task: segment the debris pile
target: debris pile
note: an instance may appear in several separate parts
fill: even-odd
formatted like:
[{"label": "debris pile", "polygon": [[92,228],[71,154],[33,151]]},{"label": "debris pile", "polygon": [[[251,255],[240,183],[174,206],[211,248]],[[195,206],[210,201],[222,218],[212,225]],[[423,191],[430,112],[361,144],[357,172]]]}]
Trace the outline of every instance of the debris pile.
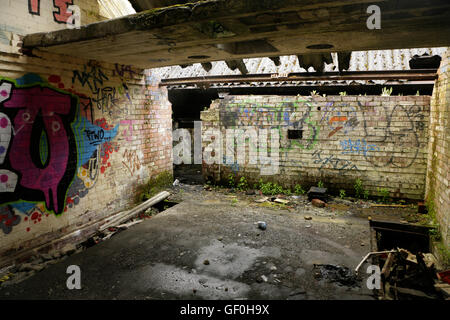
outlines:
[{"label": "debris pile", "polygon": [[35,274],[41,271],[50,265],[55,264],[65,259],[72,254],[82,251],[82,248],[72,244],[68,244],[58,251],[54,250],[47,253],[36,254],[29,259],[24,263],[9,266],[0,270],[0,286],[5,286],[19,283],[29,278]]},{"label": "debris pile", "polygon": [[437,262],[433,255],[429,253],[424,254],[419,252],[417,254],[413,254],[407,250],[403,249],[397,249],[387,254],[379,256],[380,266],[383,266],[381,273],[381,280],[382,284],[380,290],[378,290],[379,298],[383,300],[404,300],[427,299],[441,299],[445,298],[445,283],[437,278],[436,267]]},{"label": "debris pile", "polygon": [[0,269],[0,286],[15,284],[21,282],[39,272],[43,270],[51,264],[55,264],[63,260],[72,254],[80,252],[110,238],[115,235],[157,214],[176,203],[172,202],[162,201],[170,195],[168,192],[162,192],[151,199],[131,210],[121,213],[109,220],[98,229],[96,233],[85,241],[79,244],[68,243],[63,247],[59,249],[55,249],[47,253],[37,253],[26,261]]},{"label": "debris pile", "polygon": [[138,215],[138,216],[130,220],[129,222],[115,226],[111,226],[106,228],[99,232],[98,233],[81,244],[84,248],[88,248],[102,241],[104,241],[136,224],[143,222],[144,216],[140,215]]},{"label": "debris pile", "polygon": [[328,264],[314,264],[314,269],[316,270],[315,274],[315,278],[320,280],[322,279],[326,279],[331,282],[336,283],[342,286],[353,287],[359,286],[359,281],[357,275],[352,272],[349,268],[343,266]]},{"label": "debris pile", "polygon": [[289,200],[281,198],[282,197],[263,197],[263,198],[255,200],[256,203],[272,202],[284,205],[292,204],[291,203]]},{"label": "debris pile", "polygon": [[320,200],[320,201],[325,203],[328,201],[327,188],[311,187],[307,194],[308,196],[308,200],[311,201],[315,199]]}]

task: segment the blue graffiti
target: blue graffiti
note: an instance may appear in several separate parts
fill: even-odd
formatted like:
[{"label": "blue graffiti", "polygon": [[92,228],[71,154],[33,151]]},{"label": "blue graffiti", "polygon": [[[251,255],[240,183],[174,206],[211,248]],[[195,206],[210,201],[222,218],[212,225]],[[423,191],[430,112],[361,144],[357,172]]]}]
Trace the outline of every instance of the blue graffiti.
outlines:
[{"label": "blue graffiti", "polygon": [[372,144],[367,144],[366,140],[365,139],[361,140],[359,139],[355,141],[348,139],[349,140],[344,140],[340,142],[341,146],[343,150],[342,154],[362,154],[367,157],[369,151],[379,151],[380,149],[376,145]]},{"label": "blue graffiti", "polygon": [[228,165],[235,174],[239,172],[239,164],[237,162],[231,163],[234,160],[230,157],[223,156],[223,164]]},{"label": "blue graffiti", "polygon": [[78,162],[80,166],[87,163],[97,149],[97,146],[107,142],[111,141],[117,136],[119,128],[119,124],[115,126],[115,128],[111,130],[105,130],[98,126],[93,124],[83,117],[78,117],[78,118],[72,127],[73,127],[74,131],[79,152],[78,153]]}]

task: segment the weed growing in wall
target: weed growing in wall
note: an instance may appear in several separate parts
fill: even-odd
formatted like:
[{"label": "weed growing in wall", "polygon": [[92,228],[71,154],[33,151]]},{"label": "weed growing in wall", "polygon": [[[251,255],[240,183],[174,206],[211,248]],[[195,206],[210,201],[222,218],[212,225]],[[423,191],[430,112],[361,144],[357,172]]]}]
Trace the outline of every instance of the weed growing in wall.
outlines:
[{"label": "weed growing in wall", "polygon": [[227,178],[228,185],[230,188],[234,188],[235,186],[235,178],[233,174],[229,174],[228,179]]},{"label": "weed growing in wall", "polygon": [[238,190],[243,191],[247,190],[249,187],[248,183],[245,177],[241,177],[237,186]]},{"label": "weed growing in wall", "polygon": [[384,203],[388,203],[389,201],[389,196],[390,194],[388,189],[384,188],[377,188],[377,192],[378,194],[381,198],[381,202]]},{"label": "weed growing in wall", "polygon": [[296,184],[294,188],[294,193],[298,195],[302,195],[306,193],[306,192],[301,185],[297,184]]},{"label": "weed growing in wall", "polygon": [[361,198],[363,195],[365,190],[362,184],[362,180],[358,178],[357,178],[354,185],[355,193],[356,198]]},{"label": "weed growing in wall", "polygon": [[173,176],[170,172],[166,171],[159,174],[155,177],[149,179],[148,182],[144,184],[137,187],[135,191],[135,203],[140,203],[149,199],[158,193],[172,186],[173,180]]},{"label": "weed growing in wall", "polygon": [[276,183],[272,183],[270,182],[264,183],[260,178],[259,185],[259,190],[265,195],[271,195],[284,194],[288,195],[292,194],[291,190],[287,189],[282,189],[284,188]]},{"label": "weed growing in wall", "polygon": [[393,90],[392,86],[390,89],[384,88],[382,90],[382,94],[380,95],[385,96],[391,96]]},{"label": "weed growing in wall", "polygon": [[369,191],[368,190],[364,190],[363,195],[364,200],[368,200],[369,198]]}]

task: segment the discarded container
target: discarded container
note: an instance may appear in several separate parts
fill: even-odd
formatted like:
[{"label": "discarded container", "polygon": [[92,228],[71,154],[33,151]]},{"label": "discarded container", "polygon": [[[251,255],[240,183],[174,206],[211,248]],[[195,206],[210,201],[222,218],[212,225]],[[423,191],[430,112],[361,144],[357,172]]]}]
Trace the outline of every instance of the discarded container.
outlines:
[{"label": "discarded container", "polygon": [[319,199],[323,201],[323,202],[327,202],[328,201],[327,188],[311,187],[307,194],[308,196],[308,200],[311,201],[313,200],[311,199]]}]

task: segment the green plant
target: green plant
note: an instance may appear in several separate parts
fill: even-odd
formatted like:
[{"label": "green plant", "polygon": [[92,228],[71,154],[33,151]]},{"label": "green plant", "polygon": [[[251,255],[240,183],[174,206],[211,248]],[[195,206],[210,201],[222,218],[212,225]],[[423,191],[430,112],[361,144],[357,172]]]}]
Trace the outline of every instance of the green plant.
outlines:
[{"label": "green plant", "polygon": [[344,92],[339,92],[339,95],[342,96],[347,96],[347,94],[344,90]]},{"label": "green plant", "polygon": [[363,193],[363,198],[366,200],[370,199],[369,198],[369,191],[368,190],[364,190]]},{"label": "green plant", "polygon": [[364,192],[364,188],[362,184],[362,180],[358,178],[357,178],[354,185],[355,193],[356,198],[361,198]]},{"label": "green plant", "polygon": [[262,183],[261,181],[259,188],[261,192],[265,195],[270,195],[272,192],[272,183],[268,182],[269,183]]},{"label": "green plant", "polygon": [[324,183],[320,180],[318,183],[318,187],[320,188],[324,188]]},{"label": "green plant", "polygon": [[233,206],[237,206],[236,205],[238,202],[239,201],[235,198],[233,198],[232,201],[231,200]]},{"label": "green plant", "polygon": [[284,192],[283,188],[281,187],[283,186],[281,186],[276,183],[273,184],[272,195],[283,194]]},{"label": "green plant", "polygon": [[317,94],[319,93],[315,90],[314,90],[310,92],[310,95],[313,96],[319,95]]},{"label": "green plant", "polygon": [[248,189],[249,187],[248,183],[245,177],[241,177],[237,186],[238,190],[244,191]]},{"label": "green plant", "polygon": [[138,204],[149,199],[158,193],[172,186],[173,182],[173,176],[170,172],[166,171],[161,173],[156,176],[151,178],[144,184],[137,186],[134,193],[135,194],[134,198],[134,202]]},{"label": "green plant", "polygon": [[440,239],[440,241],[436,243],[436,248],[442,262],[443,262],[444,266],[450,266],[450,250]]},{"label": "green plant", "polygon": [[260,188],[261,192],[265,195],[273,195],[280,194],[284,193],[284,192],[283,188],[276,183],[267,182],[267,183],[260,182]]},{"label": "green plant", "polygon": [[416,92],[416,96],[420,96],[420,91],[419,90]]},{"label": "green plant", "polygon": [[388,89],[384,87],[382,90],[382,94],[380,95],[385,96],[391,96],[393,90],[392,86],[390,89]]},{"label": "green plant", "polygon": [[441,239],[441,235],[439,226],[435,226],[431,228],[430,227],[429,234],[430,236],[433,241],[440,241]]},{"label": "green plant", "polygon": [[234,188],[235,186],[235,178],[233,174],[229,174],[227,181],[228,181],[228,185],[230,188]]},{"label": "green plant", "polygon": [[296,184],[294,188],[294,193],[300,195],[306,194],[304,193],[307,192],[303,189],[301,185],[297,184]]},{"label": "green plant", "polygon": [[389,197],[390,194],[388,189],[384,188],[377,188],[377,192],[378,194],[381,198],[381,202],[384,203],[388,203]]},{"label": "green plant", "polygon": [[339,195],[341,199],[345,198],[346,196],[346,191],[343,189],[340,190],[340,195]]}]

